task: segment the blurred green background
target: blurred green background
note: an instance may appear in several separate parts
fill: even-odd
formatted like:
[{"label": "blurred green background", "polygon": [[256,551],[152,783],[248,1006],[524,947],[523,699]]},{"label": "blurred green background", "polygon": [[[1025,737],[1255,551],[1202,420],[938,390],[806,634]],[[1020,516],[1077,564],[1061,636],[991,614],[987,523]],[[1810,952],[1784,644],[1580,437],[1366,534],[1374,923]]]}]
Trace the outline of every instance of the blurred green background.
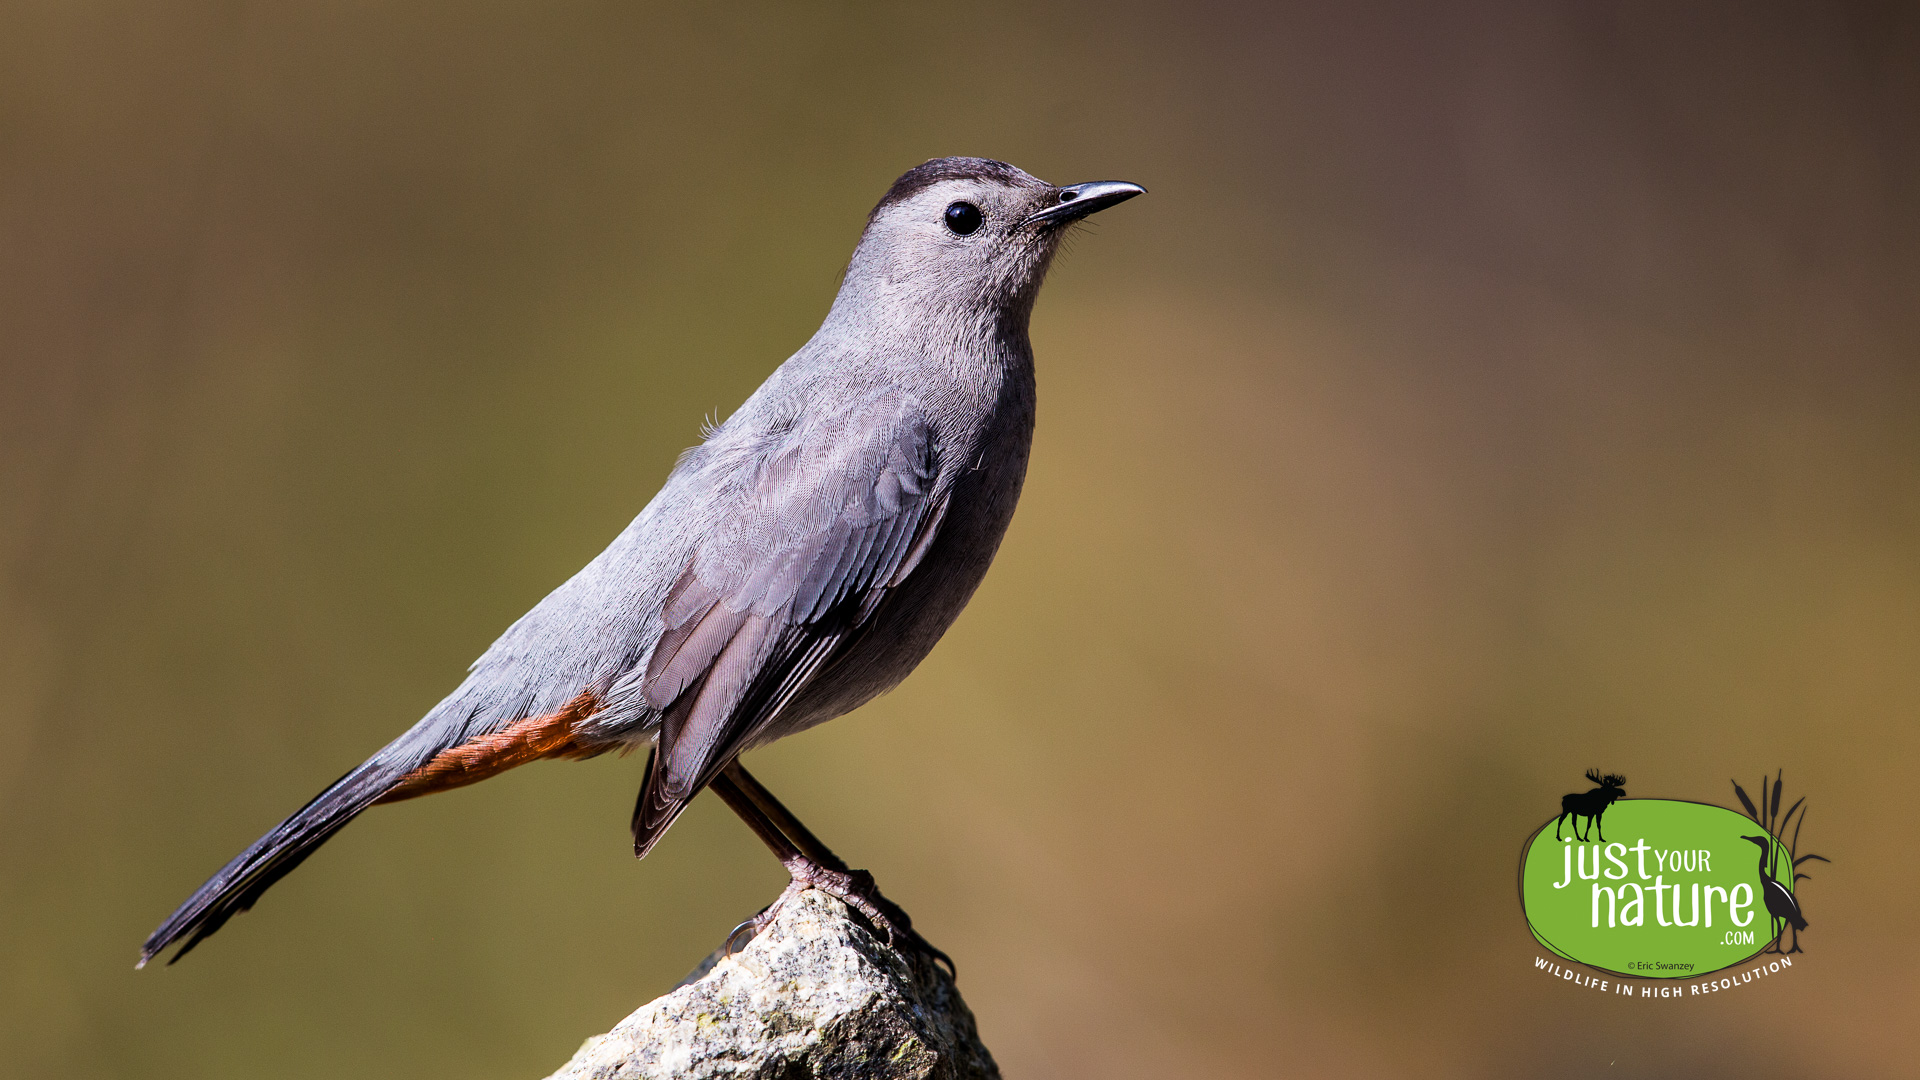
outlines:
[{"label": "blurred green background", "polygon": [[[866,211],[896,175],[931,155],[999,156],[1051,180],[1133,179],[1153,193],[1097,219],[1056,267],[1034,318],[1041,420],[1025,499],[992,575],[944,644],[902,689],[850,717],[756,754],[753,768],[960,960],[962,987],[1010,1077],[1869,1077],[1909,1075],[1920,1049],[1914,790],[1920,737],[1920,10],[1909,4],[1403,4],[771,5],[10,2],[0,16],[0,1071],[15,1077],[536,1077],[684,973],[785,880],[744,827],[706,796],[643,864],[630,859],[626,824],[641,759],[535,765],[478,787],[372,812],[182,965],[133,973],[140,939],[211,870],[437,701],[499,630],[596,552],[647,500],[706,415],[727,413],[818,324]],[[1835,860],[1804,886],[1807,952],[1790,976],[1697,1002],[1618,1001],[1539,977],[1513,885],[1521,842],[1592,765],[1627,773],[1629,794],[1722,801],[1776,766],[1813,807],[1802,844]]]}]

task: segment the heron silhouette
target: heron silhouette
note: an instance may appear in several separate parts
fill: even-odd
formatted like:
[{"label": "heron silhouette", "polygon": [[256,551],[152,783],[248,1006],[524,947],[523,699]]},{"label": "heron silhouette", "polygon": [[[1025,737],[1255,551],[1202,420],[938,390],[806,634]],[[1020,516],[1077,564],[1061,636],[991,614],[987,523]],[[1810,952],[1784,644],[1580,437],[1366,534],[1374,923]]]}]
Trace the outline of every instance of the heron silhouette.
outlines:
[{"label": "heron silhouette", "polygon": [[1770,870],[1769,863],[1774,841],[1771,836],[1741,836],[1742,839],[1755,843],[1760,849],[1758,868],[1760,879],[1759,887],[1766,907],[1771,917],[1773,930],[1772,951],[1781,952],[1778,939],[1784,932],[1783,923],[1793,928],[1792,947],[1784,952],[1801,952],[1797,939],[1798,931],[1809,925],[1802,915],[1793,893],[1775,879]]}]

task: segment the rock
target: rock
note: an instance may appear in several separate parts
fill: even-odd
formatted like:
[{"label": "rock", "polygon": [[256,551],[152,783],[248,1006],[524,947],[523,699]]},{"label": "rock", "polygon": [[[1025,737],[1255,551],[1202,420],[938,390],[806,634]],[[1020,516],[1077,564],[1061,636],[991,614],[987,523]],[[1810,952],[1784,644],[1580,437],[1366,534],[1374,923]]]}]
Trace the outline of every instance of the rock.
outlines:
[{"label": "rock", "polygon": [[780,913],[744,949],[730,957],[711,958],[677,989],[637,1010],[608,1033],[590,1039],[551,1080],[655,1080],[857,1078],[861,1080],[999,1078],[997,1067],[979,1040],[974,1019],[945,970],[924,955],[894,950],[837,899],[812,889],[789,895]]}]

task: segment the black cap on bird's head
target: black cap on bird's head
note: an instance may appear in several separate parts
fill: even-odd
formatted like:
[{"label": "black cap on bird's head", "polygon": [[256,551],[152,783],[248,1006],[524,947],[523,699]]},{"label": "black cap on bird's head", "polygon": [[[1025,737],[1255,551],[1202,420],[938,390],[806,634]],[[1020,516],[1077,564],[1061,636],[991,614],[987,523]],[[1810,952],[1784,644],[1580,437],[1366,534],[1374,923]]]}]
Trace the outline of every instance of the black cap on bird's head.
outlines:
[{"label": "black cap on bird's head", "polygon": [[928,161],[898,178],[872,211],[848,269],[847,284],[868,308],[898,317],[919,309],[1024,309],[1030,302],[1069,224],[1145,192],[1141,185],[1107,180],[1056,187],[1002,161],[955,156]]},{"label": "black cap on bird's head", "polygon": [[[1031,212],[1013,224],[1032,226],[1067,224],[1146,192],[1145,188],[1129,182],[1101,181],[1054,187],[1005,162],[985,158],[951,157],[930,160],[900,176],[868,216],[870,225],[888,208],[908,201],[935,185],[947,181],[980,183],[1021,190],[1032,204]],[[970,235],[982,222],[976,215],[980,208],[959,202],[946,206],[941,218],[960,235]]]}]

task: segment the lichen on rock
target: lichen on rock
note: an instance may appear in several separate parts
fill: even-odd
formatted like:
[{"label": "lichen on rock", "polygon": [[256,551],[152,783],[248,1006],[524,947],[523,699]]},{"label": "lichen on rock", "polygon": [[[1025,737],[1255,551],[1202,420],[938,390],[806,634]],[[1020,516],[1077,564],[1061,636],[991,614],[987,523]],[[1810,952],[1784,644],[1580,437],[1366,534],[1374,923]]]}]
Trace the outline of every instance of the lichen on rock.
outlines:
[{"label": "lichen on rock", "polygon": [[637,1010],[609,1032],[589,1040],[551,1080],[658,1080],[856,1078],[863,1080],[997,1080],[999,1073],[949,975],[926,955],[891,947],[835,898],[811,888],[789,896],[775,918],[740,953],[710,959],[677,989]]}]

